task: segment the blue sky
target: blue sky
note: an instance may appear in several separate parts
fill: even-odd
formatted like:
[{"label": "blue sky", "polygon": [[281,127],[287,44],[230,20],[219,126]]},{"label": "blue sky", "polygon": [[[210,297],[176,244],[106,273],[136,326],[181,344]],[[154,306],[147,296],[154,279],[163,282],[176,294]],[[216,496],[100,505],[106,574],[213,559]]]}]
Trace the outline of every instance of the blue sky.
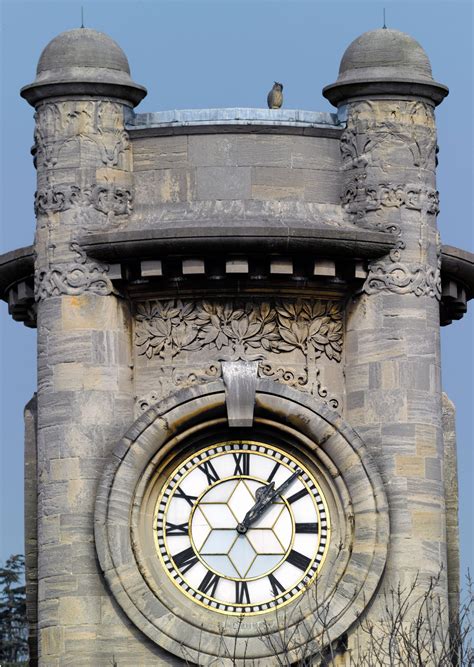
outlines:
[{"label": "blue sky", "polygon": [[[36,64],[43,47],[59,32],[80,26],[81,3],[84,7],[85,25],[108,33],[123,47],[129,59],[134,80],[146,86],[149,93],[137,110],[152,111],[180,108],[241,107],[265,107],[267,92],[275,79],[285,84],[285,107],[329,112],[332,108],[320,93],[323,86],[336,80],[340,58],[348,44],[361,33],[382,26],[382,7],[386,7],[387,25],[413,35],[423,45],[431,60],[435,78],[450,87],[450,95],[437,110],[440,151],[438,177],[442,209],[438,220],[443,243],[474,251],[472,186],[473,182],[473,11],[471,2],[399,1],[350,2],[307,0],[221,0],[213,2],[176,0],[171,2],[127,0],[28,2],[2,0],[0,4],[2,33],[1,38],[1,252],[32,243],[34,231],[33,196],[35,189],[35,175],[29,151],[33,140],[33,110],[19,96],[19,88],[34,79]],[[0,303],[1,367],[1,418],[0,561],[12,554],[23,552],[23,408],[34,392],[36,379],[36,333],[9,319],[6,304]],[[462,571],[474,566],[473,518],[474,492],[473,416],[474,412],[473,373],[474,301],[466,318],[442,330],[443,387],[457,407],[458,451],[460,478]]]}]

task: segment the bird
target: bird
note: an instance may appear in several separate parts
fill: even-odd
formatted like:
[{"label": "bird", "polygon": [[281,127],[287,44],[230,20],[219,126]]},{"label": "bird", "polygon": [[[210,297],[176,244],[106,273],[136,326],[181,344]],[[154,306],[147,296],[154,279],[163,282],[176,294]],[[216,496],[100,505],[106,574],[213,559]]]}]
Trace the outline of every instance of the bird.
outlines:
[{"label": "bird", "polygon": [[267,97],[267,102],[269,109],[278,109],[282,107],[283,101],[283,93],[282,95],[283,86],[281,83],[275,82]]}]

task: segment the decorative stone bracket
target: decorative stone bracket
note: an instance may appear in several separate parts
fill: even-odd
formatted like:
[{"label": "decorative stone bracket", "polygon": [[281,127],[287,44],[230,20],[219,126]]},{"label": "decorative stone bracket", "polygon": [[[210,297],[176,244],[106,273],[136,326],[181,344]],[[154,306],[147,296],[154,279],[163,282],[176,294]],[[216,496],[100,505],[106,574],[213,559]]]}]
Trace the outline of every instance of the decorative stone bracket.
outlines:
[{"label": "decorative stone bracket", "polygon": [[226,402],[228,423],[230,427],[251,427],[253,424],[258,368],[258,362],[254,361],[249,362],[243,361],[234,361],[230,362],[222,362],[222,372],[226,393]]}]

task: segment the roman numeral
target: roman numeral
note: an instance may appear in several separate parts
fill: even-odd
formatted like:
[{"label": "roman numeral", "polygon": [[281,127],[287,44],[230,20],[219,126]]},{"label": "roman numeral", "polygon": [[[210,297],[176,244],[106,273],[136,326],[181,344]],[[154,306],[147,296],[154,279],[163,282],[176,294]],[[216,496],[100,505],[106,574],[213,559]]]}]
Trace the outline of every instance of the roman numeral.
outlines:
[{"label": "roman numeral", "polygon": [[318,531],[318,524],[316,523],[300,523],[296,522],[295,525],[295,532],[298,533],[303,533],[316,534]]},{"label": "roman numeral", "polygon": [[277,462],[273,468],[268,478],[267,477],[267,482],[270,483],[272,481],[276,474],[280,466],[281,465]]},{"label": "roman numeral", "polygon": [[246,581],[235,581],[235,595],[237,604],[250,604],[250,598],[248,589],[248,585]]},{"label": "roman numeral", "polygon": [[203,594],[208,594],[212,597],[214,597],[216,589],[220,579],[219,575],[216,574],[210,571],[208,571],[204,577],[201,583],[198,588]]},{"label": "roman numeral", "polygon": [[310,564],[311,560],[302,554],[294,550],[291,550],[287,558],[287,562],[292,564],[298,568],[302,570],[306,570]]},{"label": "roman numeral", "polygon": [[186,523],[176,524],[166,522],[166,532],[167,536],[178,535],[188,535],[189,531],[189,527],[187,521]]},{"label": "roman numeral", "polygon": [[193,506],[195,501],[197,500],[197,496],[190,496],[180,487],[178,487],[174,495],[175,498],[180,498],[186,500],[191,507]]},{"label": "roman numeral", "polygon": [[232,453],[235,461],[235,466],[234,475],[249,475],[250,457],[250,453]]},{"label": "roman numeral", "polygon": [[275,576],[272,573],[268,575],[268,577],[271,586],[272,592],[275,597],[279,595],[279,593],[283,593],[285,589],[284,587]]},{"label": "roman numeral", "polygon": [[198,467],[206,476],[209,485],[220,480],[220,478],[212,464],[211,461],[205,461],[200,465]]},{"label": "roman numeral", "polygon": [[195,553],[192,547],[188,547],[188,548],[182,551],[177,554],[172,556],[173,559],[177,568],[180,569],[181,573],[184,574],[194,566],[198,562],[198,558]]},{"label": "roman numeral", "polygon": [[286,499],[289,504],[293,503],[300,499],[309,493],[309,491],[305,488],[304,488]]}]

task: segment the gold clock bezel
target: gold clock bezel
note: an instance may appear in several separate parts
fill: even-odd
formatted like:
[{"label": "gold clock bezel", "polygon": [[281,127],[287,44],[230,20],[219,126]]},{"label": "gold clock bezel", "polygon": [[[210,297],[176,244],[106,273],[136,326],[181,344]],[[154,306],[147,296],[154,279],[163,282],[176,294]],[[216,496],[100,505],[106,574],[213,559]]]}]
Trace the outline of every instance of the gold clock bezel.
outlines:
[{"label": "gold clock bezel", "polygon": [[[173,466],[162,484],[157,497],[153,514],[153,541],[162,568],[168,579],[181,594],[207,610],[228,616],[256,616],[274,611],[296,601],[314,582],[322,569],[330,546],[332,530],[328,504],[323,491],[315,476],[295,453],[286,451],[271,442],[244,438],[240,439],[214,440],[209,445],[187,454],[176,463],[176,456],[161,468],[168,471],[171,464]],[[267,606],[263,609],[244,610],[257,604],[238,605],[230,603],[226,606],[233,607],[239,606],[243,608],[234,611],[207,604],[196,598],[196,594],[223,606],[223,602],[201,592],[188,582],[183,574],[178,575],[195,594],[188,593],[175,579],[166,564],[161,551],[157,530],[158,514],[163,497],[178,472],[191,461],[215,448],[229,446],[231,452],[250,451],[246,449],[239,449],[243,444],[272,450],[280,454],[281,458],[276,460],[289,470],[293,469],[283,460],[286,458],[294,462],[307,476],[315,487],[326,516],[324,550],[313,573],[308,577],[318,556],[318,551],[322,541],[321,535],[318,540],[318,547],[312,557],[309,565],[302,574],[297,583],[279,595],[260,602],[258,606]],[[280,561],[270,572],[279,567],[286,558],[294,541],[295,534],[293,513],[289,507],[292,524],[292,534],[289,547]],[[211,484],[199,496],[190,514],[189,521],[200,500],[210,490]],[[275,600],[287,595],[296,587],[301,587],[298,591],[282,602],[274,604]],[[257,580],[267,575],[260,575],[253,578],[245,578],[225,577],[229,580],[242,581]],[[310,495],[319,521],[321,520],[320,513],[314,494],[310,491]],[[180,481],[199,465],[204,459],[200,459],[186,470]],[[226,479],[247,477],[265,484],[265,480],[245,475],[240,476],[230,476]],[[168,557],[172,562],[172,555],[167,546],[165,531],[162,532]],[[270,459],[275,457],[255,448],[255,453]],[[165,516],[173,495],[171,492],[165,506],[164,514]],[[208,570],[214,571],[195,551],[196,555]],[[207,460],[224,455],[224,451],[210,455]],[[174,570],[179,573],[179,570],[173,561]],[[308,489],[307,481],[301,480]]]}]

